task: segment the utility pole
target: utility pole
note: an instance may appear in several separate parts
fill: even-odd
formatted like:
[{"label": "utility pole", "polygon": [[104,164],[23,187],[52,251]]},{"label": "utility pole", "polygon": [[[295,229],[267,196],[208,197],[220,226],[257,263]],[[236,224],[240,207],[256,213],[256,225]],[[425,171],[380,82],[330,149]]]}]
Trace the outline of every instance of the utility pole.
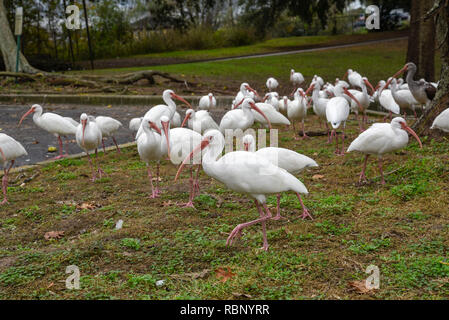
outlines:
[{"label": "utility pole", "polygon": [[18,7],[16,8],[15,19],[15,34],[17,37],[16,61],[16,63],[15,72],[18,73],[19,72],[20,52],[20,46],[22,30],[23,20],[23,9],[22,7]]},{"label": "utility pole", "polygon": [[88,42],[89,51],[91,66],[92,71],[94,68],[93,59],[94,61],[93,51],[92,49],[90,36],[88,20],[87,9],[85,0],[83,0],[83,4],[84,12],[86,27]]}]

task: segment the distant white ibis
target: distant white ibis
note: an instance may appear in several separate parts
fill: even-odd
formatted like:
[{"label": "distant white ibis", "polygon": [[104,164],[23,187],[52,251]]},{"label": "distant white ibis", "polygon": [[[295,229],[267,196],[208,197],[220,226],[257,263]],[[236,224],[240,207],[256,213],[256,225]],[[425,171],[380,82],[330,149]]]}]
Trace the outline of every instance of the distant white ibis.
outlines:
[{"label": "distant white ibis", "polygon": [[277,111],[279,111],[279,105],[278,94],[275,92],[270,92],[266,94],[263,99],[262,102],[267,103],[273,106],[276,110]]},{"label": "distant white ibis", "polygon": [[393,79],[388,81],[391,82],[391,89],[392,95],[395,101],[400,107],[400,108],[404,110],[404,119],[406,116],[406,111],[403,109],[411,109],[413,112],[416,119],[417,119],[417,116],[415,108],[419,105],[419,102],[415,99],[410,90],[399,90],[397,86],[397,82],[395,78],[394,77]]},{"label": "distant white ibis", "polygon": [[363,82],[362,77],[358,72],[351,70],[353,69],[348,69],[346,73],[343,78],[343,80],[347,77],[350,84],[353,88],[361,88]]},{"label": "distant white ibis", "polygon": [[408,71],[406,78],[407,83],[408,87],[416,101],[423,105],[427,105],[434,99],[437,90],[435,86],[430,83],[426,81],[415,81],[414,78],[416,74],[417,70],[417,66],[413,62],[409,62],[391,78],[397,78],[401,74],[406,71]]},{"label": "distant white ibis", "polygon": [[312,95],[313,107],[314,113],[318,116],[320,121],[324,120],[327,132],[328,140],[328,144],[331,143],[331,137],[327,119],[326,114],[326,109],[330,99],[322,97],[320,94],[321,87],[319,83],[317,82],[313,82],[311,86],[308,90],[308,91],[312,90]]},{"label": "distant white ibis", "polygon": [[262,111],[263,115],[260,114],[257,110],[253,109],[251,111],[254,116],[254,121],[260,123],[266,127],[269,127],[276,124],[281,125],[290,125],[290,121],[283,114],[278,111],[271,104],[260,102],[255,105]]},{"label": "distant white ibis", "polygon": [[213,119],[210,115],[208,111],[202,110],[196,112],[192,109],[187,109],[185,117],[180,127],[184,127],[187,121],[188,128],[193,130],[201,134],[202,134],[208,130],[213,129],[219,129],[218,125]]},{"label": "distant white ibis", "polygon": [[392,152],[404,148],[409,142],[408,132],[417,140],[422,149],[422,143],[417,135],[407,124],[403,118],[397,117],[392,120],[391,123],[375,123],[367,130],[362,133],[352,142],[347,151],[348,152],[357,151],[366,155],[359,181],[361,183],[367,181],[365,173],[369,155],[374,155],[378,156],[378,163],[381,176],[381,183],[385,185],[385,178],[384,180],[382,156],[386,153]]},{"label": "distant white ibis", "polygon": [[439,129],[445,132],[448,132],[449,134],[449,108],[445,110],[440,114],[436,117],[432,125],[431,129]]},{"label": "distant white ibis", "polygon": [[295,91],[296,93],[297,88],[301,86],[304,82],[305,80],[303,75],[299,72],[295,72],[295,70],[293,69],[291,69],[290,74],[290,80],[292,83],[294,88],[291,94],[289,95],[293,95]]},{"label": "distant white ibis", "polygon": [[118,131],[121,126],[122,128],[122,123],[119,121],[111,117],[103,116],[96,116],[95,121],[102,134],[102,144],[104,153],[106,153],[106,151],[104,141],[106,138],[111,137],[116,147],[118,153],[120,153],[120,149],[114,136],[114,134]]},{"label": "distant white ibis", "polygon": [[[243,229],[258,223],[262,223],[263,243],[262,250],[268,250],[268,244],[266,232],[266,222],[272,219],[272,215],[266,204],[266,194],[277,194],[282,192],[291,191],[302,194],[308,194],[307,189],[301,181],[285,170],[274,165],[262,157],[250,152],[242,151],[230,152],[221,157],[224,146],[224,137],[218,130],[211,130],[206,134],[201,142],[183,162],[179,168],[175,180],[176,180],[180,174],[185,164],[188,163],[193,156],[203,150],[202,157],[202,167],[206,174],[224,184],[231,190],[249,195],[254,198],[255,203],[260,215],[260,219],[237,225],[227,239],[227,245],[231,245],[236,237],[240,236]],[[264,207],[265,213],[261,210],[259,203]]]},{"label": "distant white ibis", "polygon": [[88,151],[95,150],[97,165],[97,172],[101,178],[104,172],[100,167],[97,150],[101,144],[102,140],[102,134],[100,129],[97,125],[94,118],[88,117],[86,113],[82,113],[80,117],[80,124],[77,128],[76,133],[76,141],[79,147],[85,151],[87,155],[88,159],[92,172],[92,181],[94,182],[96,179],[96,173],[90,156]]},{"label": "distant white ibis", "polygon": [[291,121],[295,140],[299,140],[296,130],[295,125],[295,121],[301,121],[302,127],[303,139],[308,138],[308,136],[306,135],[304,122],[307,114],[308,105],[306,96],[302,88],[300,88],[295,92],[294,99],[288,106],[287,112],[288,118]]},{"label": "distant white ibis", "polygon": [[[342,156],[345,152],[344,148],[345,134],[345,130],[346,122],[348,118],[350,110],[350,105],[344,94],[350,98],[356,101],[360,108],[361,108],[360,104],[356,98],[349,92],[343,82],[340,81],[335,87],[335,91],[336,97],[330,99],[326,107],[326,115],[327,121],[332,125],[333,129],[331,133],[331,140],[335,134],[336,142],[336,149],[335,154]],[[339,150],[338,135],[336,129],[340,127],[343,123],[342,134],[342,146]]]},{"label": "distant white ibis", "polygon": [[267,122],[271,126],[270,120],[267,117],[259,108],[254,102],[254,100],[250,98],[245,98],[241,104],[241,109],[235,109],[227,112],[222,118],[219,126],[221,132],[225,133],[225,129],[234,129],[232,130],[240,129],[244,131],[249,128],[254,124],[254,115],[251,111],[252,108],[257,112],[262,115]]},{"label": "distant white ibis", "polygon": [[240,85],[240,90],[236,96],[235,99],[238,105],[244,98],[250,98],[254,100],[257,98],[261,98],[260,97],[256,90],[255,90],[247,83],[245,82]]},{"label": "distant white ibis", "polygon": [[[4,198],[0,205],[8,204],[7,195],[8,179],[8,175],[15,162],[16,159],[22,156],[27,155],[27,152],[23,146],[17,141],[13,138],[3,133],[0,133],[0,163],[3,167],[4,173],[2,180],[2,189]],[[9,167],[7,166],[9,161],[10,163]]]},{"label": "distant white ibis", "polygon": [[72,122],[57,114],[53,113],[43,113],[43,110],[41,106],[37,104],[33,104],[30,110],[23,115],[19,122],[19,127],[22,122],[29,114],[33,114],[33,120],[36,125],[40,128],[48,132],[54,134],[58,138],[59,148],[60,155],[53,159],[60,159],[68,155],[67,152],[67,142],[66,145],[66,153],[67,154],[63,155],[63,145],[62,141],[61,136],[65,137],[69,135],[75,135],[77,128],[72,123]]},{"label": "distant white ibis", "polygon": [[182,123],[181,116],[176,110],[173,116],[170,120],[170,124],[171,128],[175,128],[180,127]]},{"label": "distant white ibis", "polygon": [[287,96],[283,96],[283,98],[279,100],[278,104],[278,108],[279,112],[285,116],[287,116],[287,114],[288,106],[291,102]]},{"label": "distant white ibis", "polygon": [[143,119],[143,117],[138,117],[140,118],[132,118],[129,123],[129,129],[134,132],[137,132],[139,130],[141,123]]},{"label": "distant white ibis", "polygon": [[[253,152],[269,161],[273,164],[287,171],[292,174],[297,174],[306,168],[311,167],[318,167],[318,164],[313,159],[288,149],[273,147],[268,147],[262,148],[256,151],[256,145],[254,137],[251,135],[245,135],[242,140],[245,151]],[[303,209],[302,219],[309,217],[313,220],[312,216],[304,205],[299,192],[297,196]],[[280,194],[277,194],[277,214],[274,220],[278,220],[282,218],[280,214]]]},{"label": "distant white ibis", "polygon": [[361,110],[359,106],[354,100],[351,100],[351,109],[356,115],[358,119],[359,111],[363,113],[362,117],[362,121],[359,123],[360,127],[360,131],[363,131],[365,126],[367,122],[367,117],[366,112],[371,102],[371,96],[369,95],[367,87],[369,87],[373,95],[375,90],[371,84],[366,77],[363,77],[359,85],[362,91],[354,90],[347,90],[352,93],[355,98],[360,102]]},{"label": "distant white ibis", "polygon": [[274,91],[278,88],[279,84],[277,80],[275,78],[271,77],[267,79],[266,84],[267,89],[268,87],[269,92],[273,92]]},{"label": "distant white ibis", "polygon": [[400,113],[400,108],[399,106],[394,99],[392,95],[392,93],[390,89],[384,89],[386,84],[385,80],[381,80],[375,89],[377,89],[375,94],[374,96],[376,100],[377,98],[381,106],[389,112],[389,114],[385,116],[383,120],[385,121],[389,116],[391,122],[393,113],[399,115]]},{"label": "distant white ibis", "polygon": [[207,95],[200,98],[199,103],[198,109],[203,110],[208,110],[212,109],[216,107],[216,99],[212,93],[210,93]]},{"label": "distant white ibis", "polygon": [[[162,136],[157,133],[159,129],[155,123],[145,117],[142,122],[143,134],[141,134],[137,140],[137,149],[141,160],[145,162],[147,167],[147,172],[150,183],[152,190],[152,192],[149,198],[156,198],[160,196],[159,183],[160,161],[164,155],[164,149],[162,148],[161,137]],[[150,161],[157,161],[156,172],[156,188],[154,188],[153,182],[153,178],[150,166]],[[165,137],[167,140],[168,138],[166,135]]]},{"label": "distant white ibis", "polygon": [[[180,127],[181,128],[176,128],[170,129],[170,125],[168,117],[164,116],[161,119],[162,128],[161,135],[161,139],[162,152],[168,154],[171,162],[176,165],[180,164],[184,159],[193,149],[196,145],[200,143],[202,138],[201,134],[189,129]],[[199,191],[199,186],[198,179],[201,160],[201,156],[198,155],[191,164],[190,169],[190,177],[189,181],[190,185],[190,190],[189,201],[182,206],[194,208],[193,202],[195,194],[195,192]],[[193,178],[193,165],[197,165],[196,178]]]},{"label": "distant white ibis", "polygon": [[[193,107],[183,98],[174,93],[173,90],[168,89],[163,92],[162,98],[166,105],[161,104],[153,107],[143,116],[150,120],[154,123],[161,129],[161,120],[160,120],[162,116],[167,116],[171,121],[174,116],[176,112],[176,105],[173,99],[179,100],[187,105],[191,108]],[[136,139],[139,137],[143,130],[144,129],[140,128],[136,135]],[[181,125],[180,115],[177,121]]]}]

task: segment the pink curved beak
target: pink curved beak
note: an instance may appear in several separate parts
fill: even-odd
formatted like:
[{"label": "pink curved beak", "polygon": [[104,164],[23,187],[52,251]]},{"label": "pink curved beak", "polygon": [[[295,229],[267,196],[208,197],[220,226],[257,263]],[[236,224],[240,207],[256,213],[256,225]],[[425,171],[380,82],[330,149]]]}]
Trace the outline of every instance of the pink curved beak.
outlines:
[{"label": "pink curved beak", "polygon": [[168,158],[170,159],[170,151],[169,134],[169,122],[161,122],[162,127],[164,131],[166,139],[167,147]]},{"label": "pink curved beak", "polygon": [[375,92],[376,91],[372,85],[369,81],[370,80],[365,79],[363,80],[367,86],[371,89],[372,93],[371,95],[373,95]]},{"label": "pink curved beak", "polygon": [[149,122],[150,127],[160,134],[161,134],[161,131],[154,122],[150,121]]},{"label": "pink curved beak", "polygon": [[240,102],[235,105],[233,109],[239,108],[237,107],[240,106],[243,102],[245,99],[244,97]]},{"label": "pink curved beak", "polygon": [[187,119],[190,119],[191,115],[191,113],[188,114],[187,113],[181,125],[181,128],[184,127],[185,123],[189,120]]},{"label": "pink curved beak", "polygon": [[30,114],[34,112],[34,108],[32,108],[24,114],[20,120],[18,126],[20,126],[23,120]]},{"label": "pink curved beak", "polygon": [[403,73],[408,70],[408,66],[406,65],[401,69],[388,80],[386,84],[382,90],[383,90],[388,87],[391,83],[391,81],[395,78],[396,78]]},{"label": "pink curved beak", "polygon": [[209,96],[210,106],[212,106],[213,97],[211,96]]},{"label": "pink curved beak", "polygon": [[346,79],[348,75],[348,70],[343,77],[342,80],[345,80]]},{"label": "pink curved beak", "polygon": [[245,151],[249,151],[249,144],[245,142],[244,145],[244,149]]},{"label": "pink curved beak", "polygon": [[270,129],[272,129],[272,126],[270,121],[267,117],[263,112],[263,111],[259,109],[256,105],[256,104],[251,102],[250,104],[251,108],[258,112],[260,114],[264,117],[268,124]]},{"label": "pink curved beak", "polygon": [[356,102],[359,107],[359,110],[362,110],[363,108],[358,100],[345,88],[343,89],[345,93],[346,94],[352,99]]},{"label": "pink curved beak", "polygon": [[306,90],[305,95],[307,96],[310,92],[311,91],[315,88],[315,84],[311,84],[309,88]]},{"label": "pink curved beak", "polygon": [[183,98],[174,93],[171,94],[172,98],[176,99],[184,103],[189,106],[189,107],[193,109],[193,108],[189,102],[188,102]]},{"label": "pink curved beak", "polygon": [[250,91],[254,93],[259,99],[260,97],[256,90],[255,90],[249,86],[246,86],[245,88]]},{"label": "pink curved beak", "polygon": [[417,140],[419,144],[421,149],[423,148],[422,143],[420,139],[416,133],[406,124],[401,122],[401,126],[403,130],[407,131],[409,133]]},{"label": "pink curved beak", "polygon": [[195,154],[196,153],[203,150],[205,148],[210,144],[210,142],[208,138],[204,138],[199,145],[193,149],[191,153],[184,159],[179,168],[175,177],[175,179],[174,181],[176,182],[182,170],[187,163],[192,159]]},{"label": "pink curved beak", "polygon": [[81,121],[82,125],[82,144],[84,147],[85,141],[85,130],[87,122],[87,120],[83,120]]}]

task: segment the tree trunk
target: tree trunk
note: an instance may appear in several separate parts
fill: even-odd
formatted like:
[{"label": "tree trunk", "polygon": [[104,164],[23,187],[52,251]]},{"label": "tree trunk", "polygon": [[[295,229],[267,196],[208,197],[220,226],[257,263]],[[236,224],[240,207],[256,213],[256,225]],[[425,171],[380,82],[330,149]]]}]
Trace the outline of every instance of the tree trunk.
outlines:
[{"label": "tree trunk", "polygon": [[432,10],[433,14],[429,19],[433,20],[435,15],[436,27],[436,31],[437,43],[441,51],[442,68],[441,73],[441,77],[436,96],[431,104],[424,113],[422,117],[415,123],[414,128],[417,133],[421,135],[429,135],[434,136],[443,134],[438,130],[430,130],[431,125],[436,117],[449,106],[449,2],[446,0],[436,0],[437,6]]},{"label": "tree trunk", "polygon": [[[0,0],[0,47],[4,62],[6,71],[15,72],[16,66],[16,44],[7,19],[6,10],[4,6],[3,0]],[[32,67],[21,52],[19,55],[19,72],[30,73],[35,73],[39,71]]]},{"label": "tree trunk", "polygon": [[412,0],[410,14],[411,14],[410,23],[410,30],[409,35],[407,55],[407,59],[406,63],[409,62],[414,62],[417,66],[420,71],[419,60],[419,48],[420,38],[419,40],[420,34],[420,18],[419,20],[420,12],[420,0]]},{"label": "tree trunk", "polygon": [[[420,35],[419,48],[420,54],[419,56],[420,76],[428,81],[434,81],[435,77],[435,23],[434,19],[421,20],[419,31]],[[420,1],[420,15],[421,19],[426,16],[427,12],[431,10],[435,1],[433,0],[426,0],[424,1]]]}]

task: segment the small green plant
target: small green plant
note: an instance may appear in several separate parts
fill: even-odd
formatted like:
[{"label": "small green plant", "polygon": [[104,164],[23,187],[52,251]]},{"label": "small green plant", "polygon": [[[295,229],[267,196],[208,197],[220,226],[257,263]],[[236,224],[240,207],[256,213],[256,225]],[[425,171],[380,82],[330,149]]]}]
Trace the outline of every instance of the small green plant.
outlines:
[{"label": "small green plant", "polygon": [[340,235],[349,232],[351,228],[348,226],[343,225],[345,224],[336,225],[331,222],[332,221],[327,220],[320,223],[315,223],[315,226],[319,228],[324,233],[334,235]]},{"label": "small green plant", "polygon": [[34,221],[39,221],[41,218],[40,214],[38,212],[40,208],[36,205],[21,209],[19,212],[25,215],[25,217]]},{"label": "small green plant", "polygon": [[136,251],[140,249],[141,247],[140,239],[132,238],[123,238],[121,242],[122,246],[132,249],[136,250]]},{"label": "small green plant", "polygon": [[154,285],[156,281],[150,274],[139,275],[129,274],[127,284],[132,288],[143,286],[154,286]]},{"label": "small green plant", "polygon": [[422,221],[420,220],[425,220],[431,217],[429,216],[431,215],[424,214],[424,213],[420,211],[415,211],[417,212],[409,213],[408,216],[409,218],[415,220]]},{"label": "small green plant", "polygon": [[216,207],[216,199],[207,194],[203,194],[196,197],[195,196],[195,201],[198,202],[203,205],[209,207]]}]

